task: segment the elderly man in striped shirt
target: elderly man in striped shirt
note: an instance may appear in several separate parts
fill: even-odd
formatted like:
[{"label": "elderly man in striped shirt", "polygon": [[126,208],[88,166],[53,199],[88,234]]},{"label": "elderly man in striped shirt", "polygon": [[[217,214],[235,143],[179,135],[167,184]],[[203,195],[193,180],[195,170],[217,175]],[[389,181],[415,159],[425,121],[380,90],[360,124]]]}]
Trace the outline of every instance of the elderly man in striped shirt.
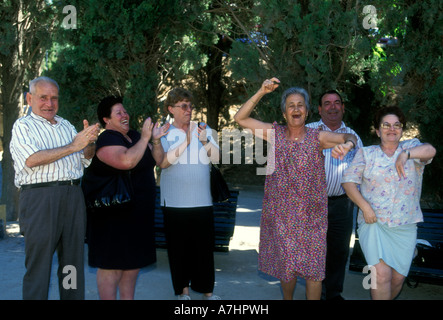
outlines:
[{"label": "elderly man in striped shirt", "polygon": [[328,221],[327,244],[326,271],[326,277],[323,283],[322,299],[343,299],[342,294],[346,265],[349,253],[349,248],[353,225],[353,212],[354,206],[351,200],[347,197],[345,192],[341,186],[341,180],[343,172],[352,161],[358,148],[363,147],[361,140],[354,130],[346,126],[342,120],[345,108],[341,95],[335,90],[324,92],[320,97],[318,110],[322,120],[306,125],[309,127],[339,133],[350,133],[355,135],[358,139],[357,144],[346,156],[343,160],[335,159],[331,156],[331,149],[324,149],[328,199]]},{"label": "elderly man in striped shirt", "polygon": [[[89,126],[88,122],[84,120],[84,128],[79,134],[71,123],[57,115],[59,86],[55,81],[46,77],[40,77],[30,82],[30,91],[26,97],[28,103],[32,108],[32,113],[17,120],[13,127],[10,148],[15,170],[15,185],[20,188],[19,207],[19,216],[20,228],[25,238],[25,260],[26,272],[23,279],[23,299],[48,299],[48,295],[52,261],[55,250],[57,251],[59,266],[58,272],[60,299],[84,299],[84,246],[86,209],[80,183],[84,167],[88,165],[95,152],[95,142],[99,132],[99,124]],[[68,281],[64,281],[64,277],[69,277]]]}]

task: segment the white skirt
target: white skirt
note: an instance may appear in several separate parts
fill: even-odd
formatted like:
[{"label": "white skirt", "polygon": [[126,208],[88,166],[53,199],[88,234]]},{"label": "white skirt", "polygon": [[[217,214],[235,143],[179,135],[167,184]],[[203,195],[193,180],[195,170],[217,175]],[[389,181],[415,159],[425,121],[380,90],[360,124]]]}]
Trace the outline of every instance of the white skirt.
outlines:
[{"label": "white skirt", "polygon": [[402,275],[407,276],[413,259],[416,246],[417,228],[417,224],[410,224],[393,227],[390,227],[386,224],[377,223],[369,224],[364,223],[360,224],[358,230],[359,242],[368,265],[375,265],[379,263],[381,259],[388,265]]}]

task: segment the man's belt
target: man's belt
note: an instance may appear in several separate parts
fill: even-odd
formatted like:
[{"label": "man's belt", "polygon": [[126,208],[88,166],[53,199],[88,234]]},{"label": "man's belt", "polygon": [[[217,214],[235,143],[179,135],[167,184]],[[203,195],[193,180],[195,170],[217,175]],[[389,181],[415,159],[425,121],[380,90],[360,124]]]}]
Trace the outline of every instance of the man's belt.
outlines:
[{"label": "man's belt", "polygon": [[81,180],[82,179],[76,179],[74,180],[69,180],[57,181],[41,183],[30,184],[22,185],[19,187],[23,190],[35,188],[48,187],[62,186],[71,185],[79,185]]}]

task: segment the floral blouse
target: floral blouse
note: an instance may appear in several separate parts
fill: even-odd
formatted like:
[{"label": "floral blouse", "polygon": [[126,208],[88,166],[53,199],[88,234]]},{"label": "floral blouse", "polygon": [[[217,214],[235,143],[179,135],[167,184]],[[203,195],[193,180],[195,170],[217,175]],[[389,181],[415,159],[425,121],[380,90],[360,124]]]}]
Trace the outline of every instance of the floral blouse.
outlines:
[{"label": "floral blouse", "polygon": [[[423,221],[423,217],[420,204],[424,166],[430,162],[424,163],[417,159],[411,159],[405,162],[405,168],[406,178],[400,178],[395,167],[395,163],[400,153],[405,149],[412,148],[421,144],[419,140],[414,138],[410,140],[401,141],[393,156],[389,157],[384,153],[379,145],[373,145],[359,149],[351,164],[344,173],[342,183],[347,182],[352,182],[360,185],[360,190],[362,195],[371,206],[376,214],[378,222],[382,223],[386,223],[391,227],[420,222]],[[359,210],[357,221],[359,225],[364,222],[363,212]]]}]

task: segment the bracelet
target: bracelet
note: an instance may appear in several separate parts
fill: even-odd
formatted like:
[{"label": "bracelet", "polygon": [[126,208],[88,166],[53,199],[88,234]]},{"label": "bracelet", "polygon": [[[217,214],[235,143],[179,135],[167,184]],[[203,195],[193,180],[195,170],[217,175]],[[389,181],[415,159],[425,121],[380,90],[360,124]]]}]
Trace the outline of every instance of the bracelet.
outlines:
[{"label": "bracelet", "polygon": [[354,145],[353,146],[352,148],[355,148],[357,146],[355,144],[352,140],[348,139],[350,140],[346,140],[345,143],[350,142]]},{"label": "bracelet", "polygon": [[152,140],[152,144],[155,145],[159,145],[161,143],[160,139],[156,139],[158,140]]},{"label": "bracelet", "polygon": [[410,157],[410,151],[408,149],[404,150],[405,154],[406,152],[408,156],[407,160],[408,159],[409,161]]}]

